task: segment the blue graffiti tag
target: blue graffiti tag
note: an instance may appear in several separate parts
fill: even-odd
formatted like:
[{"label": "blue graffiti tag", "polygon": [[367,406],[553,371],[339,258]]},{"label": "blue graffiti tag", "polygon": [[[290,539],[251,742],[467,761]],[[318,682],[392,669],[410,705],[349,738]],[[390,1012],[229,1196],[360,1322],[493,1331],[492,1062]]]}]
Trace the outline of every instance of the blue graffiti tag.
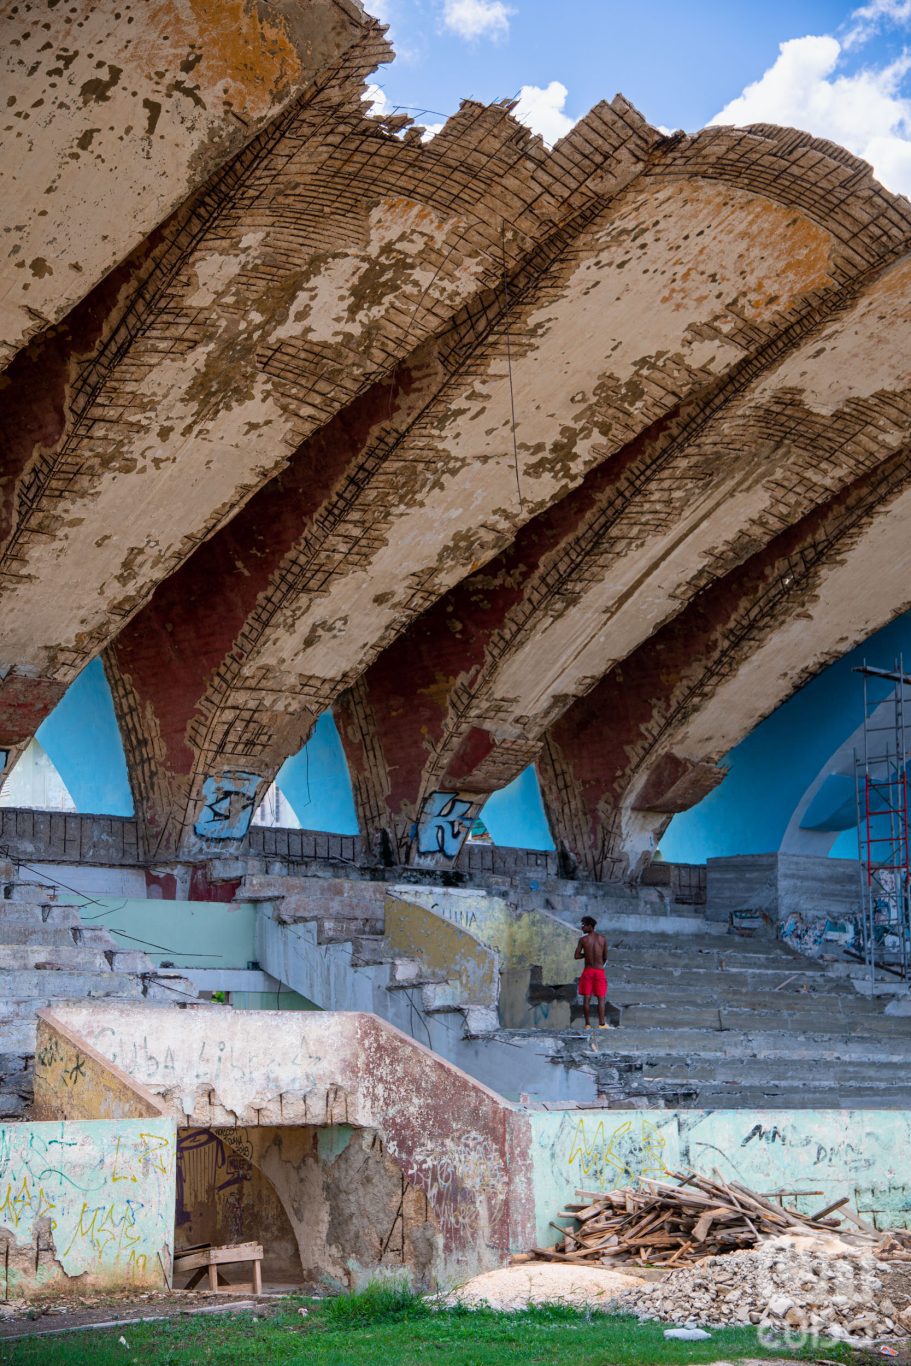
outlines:
[{"label": "blue graffiti tag", "polygon": [[240,839],[246,835],[253,815],[256,792],[260,779],[258,775],[242,771],[229,771],[216,776],[210,774],[204,781],[202,790],[203,800],[194,828],[200,838],[211,840]]},{"label": "blue graffiti tag", "polygon": [[457,794],[436,791],[425,802],[418,829],[418,852],[422,855],[442,854],[452,859],[458,854],[468,830],[468,825],[464,820],[471,808],[471,803],[458,798]]}]

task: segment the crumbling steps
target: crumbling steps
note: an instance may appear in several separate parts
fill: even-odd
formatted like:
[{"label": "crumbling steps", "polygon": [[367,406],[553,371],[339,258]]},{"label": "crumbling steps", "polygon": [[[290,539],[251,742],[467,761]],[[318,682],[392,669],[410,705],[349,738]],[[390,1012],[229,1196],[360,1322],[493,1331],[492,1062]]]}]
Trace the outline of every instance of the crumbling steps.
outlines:
[{"label": "crumbling steps", "polygon": [[326,1009],[371,1011],[507,1098],[518,1099],[523,1092],[540,1099],[593,1103],[596,1093],[594,1072],[571,1065],[551,1067],[561,1044],[535,1031],[526,1031],[522,1049],[489,1039],[498,1026],[496,1003],[468,1003],[463,999],[459,983],[429,971],[419,960],[393,953],[380,934],[353,933],[347,941],[334,934],[328,938],[320,933],[319,917],[309,914],[298,919],[264,905],[257,918],[258,958],[263,968],[291,988]]},{"label": "crumbling steps", "polygon": [[125,947],[102,926],[84,924],[77,905],[57,901],[57,887],[17,881],[12,864],[0,866],[0,1118],[17,1118],[26,1115],[32,1098],[32,1076],[38,1011],[61,1003],[101,1000],[178,1002],[198,998],[193,984],[179,974],[156,971],[145,953]]}]

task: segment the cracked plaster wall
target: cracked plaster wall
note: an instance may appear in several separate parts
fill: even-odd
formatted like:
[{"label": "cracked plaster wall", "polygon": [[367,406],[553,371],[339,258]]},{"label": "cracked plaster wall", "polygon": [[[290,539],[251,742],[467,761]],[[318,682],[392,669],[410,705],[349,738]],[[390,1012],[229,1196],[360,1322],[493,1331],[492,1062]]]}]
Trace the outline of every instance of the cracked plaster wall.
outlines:
[{"label": "cracked plaster wall", "polygon": [[342,1125],[378,1133],[386,1152],[416,1191],[423,1193],[441,1236],[432,1273],[443,1281],[492,1267],[529,1237],[531,1206],[525,1130],[506,1101],[376,1017],[354,1013],[237,1012],[217,1007],[181,1010],[137,1006],[126,1008],[72,1005],[57,1009],[64,1024],[141,1084],[148,1087],[183,1124],[212,1129]]},{"label": "cracked plaster wall", "polygon": [[0,1298],[10,1299],[59,1292],[62,1278],[84,1289],[142,1288],[161,1289],[170,1279],[174,1220],[176,1127],[173,1118],[152,1118],[0,1124]]},{"label": "cracked plaster wall", "polygon": [[[409,1183],[376,1132],[342,1124],[318,1128],[311,1126],[181,1130],[178,1142],[177,1246],[191,1246],[200,1242],[259,1241],[264,1247],[263,1272],[265,1281],[307,1285],[335,1291],[357,1286],[379,1272],[404,1272],[418,1288],[427,1289],[438,1284],[443,1242],[425,1194]],[[235,1278],[244,1279],[243,1267]]]}]

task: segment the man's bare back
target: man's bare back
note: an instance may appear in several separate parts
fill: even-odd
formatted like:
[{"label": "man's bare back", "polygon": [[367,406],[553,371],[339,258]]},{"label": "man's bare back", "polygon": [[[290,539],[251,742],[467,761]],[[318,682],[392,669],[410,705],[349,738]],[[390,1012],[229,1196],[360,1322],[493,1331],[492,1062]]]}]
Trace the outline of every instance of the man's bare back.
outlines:
[{"label": "man's bare back", "polygon": [[607,960],[607,942],[605,936],[594,931],[588,933],[580,938],[575,953],[575,959],[584,959],[585,967],[598,970],[605,967]]}]

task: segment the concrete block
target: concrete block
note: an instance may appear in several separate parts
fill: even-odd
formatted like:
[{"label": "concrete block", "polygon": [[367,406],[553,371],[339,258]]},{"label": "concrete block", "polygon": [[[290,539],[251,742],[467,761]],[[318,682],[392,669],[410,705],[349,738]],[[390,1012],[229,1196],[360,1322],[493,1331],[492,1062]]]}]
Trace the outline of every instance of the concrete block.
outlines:
[{"label": "concrete block", "polygon": [[23,882],[17,881],[8,887],[4,900],[13,904],[46,905],[57,901],[59,896],[59,888],[55,885],[43,885],[39,883]]},{"label": "concrete block", "polygon": [[44,905],[34,903],[5,901],[0,904],[0,939],[3,935],[3,927],[8,924],[43,925],[60,928],[78,928],[82,924],[77,907],[68,904]]},{"label": "concrete block", "polygon": [[0,999],[40,998],[49,1003],[56,999],[76,1000],[113,996],[129,998],[141,998],[142,992],[139,980],[126,974],[110,972],[29,970],[0,974]]},{"label": "concrete block", "polygon": [[110,970],[119,973],[137,974],[150,972],[152,968],[152,963],[148,955],[141,951],[112,949],[107,951],[105,961]]},{"label": "concrete block", "polygon": [[69,945],[64,944],[55,946],[39,943],[11,945],[7,944],[0,945],[0,974],[36,970],[50,971],[57,969],[69,972],[109,972],[110,966],[102,951],[93,948],[77,947],[70,936]]},{"label": "concrete block", "polygon": [[421,999],[424,1010],[428,1012],[450,1011],[454,1009],[463,1003],[461,984],[452,980],[429,983],[421,987]]},{"label": "concrete block", "polygon": [[420,977],[423,971],[422,966],[416,959],[404,958],[394,958],[392,966],[392,981],[396,983],[409,983]]},{"label": "concrete block", "polygon": [[497,1011],[494,1007],[474,1006],[466,1006],[462,1012],[467,1033],[474,1036],[495,1033],[499,1027],[499,1020]]},{"label": "concrete block", "polygon": [[0,914],[0,941],[7,946],[42,944],[49,949],[53,947],[73,948],[77,942],[70,928],[60,927],[48,927],[40,918],[36,921],[10,923]]}]

